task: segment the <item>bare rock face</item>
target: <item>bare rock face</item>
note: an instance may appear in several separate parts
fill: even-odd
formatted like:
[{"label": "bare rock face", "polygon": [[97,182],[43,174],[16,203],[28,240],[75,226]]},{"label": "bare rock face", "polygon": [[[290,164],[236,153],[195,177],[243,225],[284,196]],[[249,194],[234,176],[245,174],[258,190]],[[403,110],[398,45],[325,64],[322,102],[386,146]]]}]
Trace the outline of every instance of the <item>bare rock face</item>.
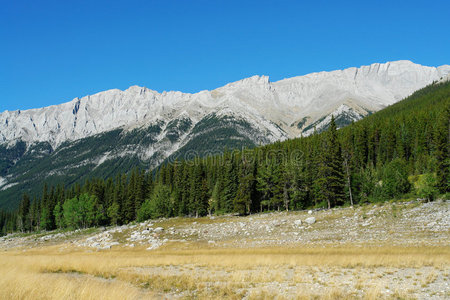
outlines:
[{"label": "bare rock face", "polygon": [[378,110],[396,102],[434,81],[438,81],[450,74],[450,66],[430,67],[415,64],[409,61],[396,61],[378,64],[329,72],[314,73],[273,82],[266,76],[255,76],[231,83],[212,91],[204,91],[194,94],[178,92],[166,92],[160,93],[143,87],[133,86],[123,91],[115,89],[76,99],[66,103],[42,108],[20,111],[6,111],[0,114],[0,143],[9,143],[19,139],[28,143],[48,141],[54,149],[66,140],[75,140],[119,128],[135,129],[162,120],[169,121],[182,117],[186,117],[192,120],[194,124],[212,112],[228,115],[235,115],[243,118],[267,133],[271,141],[297,136],[302,132],[306,134],[310,133],[309,125],[314,124],[318,130],[328,122],[322,118],[342,114],[351,119],[360,119],[369,112]]}]

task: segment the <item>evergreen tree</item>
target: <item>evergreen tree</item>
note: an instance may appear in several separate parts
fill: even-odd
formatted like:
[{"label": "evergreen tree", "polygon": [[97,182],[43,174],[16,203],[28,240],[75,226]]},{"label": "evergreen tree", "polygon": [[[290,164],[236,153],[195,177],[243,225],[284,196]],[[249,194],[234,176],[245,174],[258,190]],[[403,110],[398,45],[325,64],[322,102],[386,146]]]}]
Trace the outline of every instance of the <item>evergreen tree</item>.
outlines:
[{"label": "evergreen tree", "polygon": [[436,127],[435,138],[436,149],[435,154],[437,161],[436,169],[437,179],[437,187],[440,193],[446,193],[450,192],[450,149],[449,151],[450,143],[450,105],[448,105],[445,110],[441,113]]},{"label": "evergreen tree", "polygon": [[285,180],[284,178],[285,186],[290,201],[288,205],[285,199],[285,208],[288,209],[288,206],[292,206],[293,209],[305,209],[308,205],[308,192],[309,188],[307,184],[306,175],[305,165],[303,161],[299,160],[301,158],[296,158],[298,159],[288,161],[285,167]]},{"label": "evergreen tree", "polygon": [[52,229],[51,222],[51,212],[50,212],[48,207],[46,205],[42,207],[40,217],[40,228],[44,230],[50,230]]},{"label": "evergreen tree", "polygon": [[193,166],[191,176],[190,192],[190,196],[189,207],[190,213],[196,217],[204,215],[207,213],[209,196],[208,197],[208,192],[206,180],[204,172],[203,164],[199,161]]},{"label": "evergreen tree", "polygon": [[63,213],[62,206],[59,201],[55,206],[54,210],[53,215],[54,213],[56,226],[59,230],[60,229],[64,226],[64,218]]},{"label": "evergreen tree", "polygon": [[17,221],[17,229],[22,232],[27,230],[28,228],[27,223],[27,219],[29,214],[30,206],[30,199],[28,195],[29,194],[24,193],[22,197],[22,200],[18,210]]},{"label": "evergreen tree", "polygon": [[323,138],[323,146],[320,157],[320,162],[318,171],[319,177],[315,182],[316,196],[320,202],[326,202],[329,210],[332,206],[343,204],[344,199],[344,191],[345,183],[343,171],[343,161],[341,153],[341,147],[337,137],[337,130],[334,118],[332,115],[330,126],[327,133]]},{"label": "evergreen tree", "polygon": [[271,197],[271,193],[273,184],[272,179],[272,173],[269,165],[264,164],[259,167],[257,173],[257,186],[256,184],[257,190],[261,193],[262,197],[262,201],[260,203],[260,209],[261,213],[263,211],[263,207],[265,206],[269,207],[269,201]]},{"label": "evergreen tree", "polygon": [[110,220],[110,224],[113,225],[117,225],[119,222],[120,217],[119,210],[119,204],[116,202],[118,201],[113,201],[111,205],[108,207],[107,212],[108,216]]},{"label": "evergreen tree", "polygon": [[255,187],[254,169],[253,165],[248,162],[244,161],[241,164],[239,184],[234,202],[234,211],[242,215],[249,214],[252,204],[252,199],[254,195]]},{"label": "evergreen tree", "polygon": [[124,212],[124,218],[125,222],[130,222],[134,220],[136,215],[135,199],[136,193],[136,175],[134,171],[131,173],[126,194],[125,204],[123,208]]},{"label": "evergreen tree", "polygon": [[220,197],[222,189],[222,182],[220,177],[219,177],[213,189],[212,193],[211,198],[208,203],[208,213],[210,214],[214,212],[217,214],[220,210],[219,204],[220,202]]},{"label": "evergreen tree", "polygon": [[226,212],[230,212],[233,211],[233,202],[236,196],[237,189],[238,185],[238,176],[235,161],[234,155],[231,155],[231,157],[225,160],[225,169],[223,181],[223,192],[220,198],[221,202],[220,209],[222,209]]},{"label": "evergreen tree", "polygon": [[360,202],[369,202],[373,195],[377,186],[377,176],[376,171],[373,167],[369,166],[369,167],[365,169],[361,169],[360,173],[358,174],[359,182],[359,192],[358,197]]}]

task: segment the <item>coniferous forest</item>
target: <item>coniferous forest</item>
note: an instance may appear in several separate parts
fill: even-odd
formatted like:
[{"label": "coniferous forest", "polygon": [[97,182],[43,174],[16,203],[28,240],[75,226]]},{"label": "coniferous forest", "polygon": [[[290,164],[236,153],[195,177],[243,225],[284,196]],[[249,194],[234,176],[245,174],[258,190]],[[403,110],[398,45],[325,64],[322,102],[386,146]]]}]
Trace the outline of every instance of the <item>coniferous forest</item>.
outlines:
[{"label": "coniferous forest", "polygon": [[338,130],[334,118],[325,132],[255,148],[230,151],[225,150],[222,155],[185,160],[165,162],[158,169],[148,172],[136,168],[128,174],[121,174],[113,178],[93,178],[81,184],[77,183],[71,186],[45,184],[40,195],[23,195],[19,208],[14,212],[0,211],[1,234],[17,231],[33,231],[66,228],[70,229],[121,224],[153,218],[183,216],[199,217],[209,214],[221,214],[236,213],[241,215],[274,210],[298,210],[308,208],[329,208],[338,206],[390,200],[397,198],[421,198],[432,202],[437,196],[450,192],[449,136],[450,132],[450,82],[430,85],[407,98],[360,121]]}]

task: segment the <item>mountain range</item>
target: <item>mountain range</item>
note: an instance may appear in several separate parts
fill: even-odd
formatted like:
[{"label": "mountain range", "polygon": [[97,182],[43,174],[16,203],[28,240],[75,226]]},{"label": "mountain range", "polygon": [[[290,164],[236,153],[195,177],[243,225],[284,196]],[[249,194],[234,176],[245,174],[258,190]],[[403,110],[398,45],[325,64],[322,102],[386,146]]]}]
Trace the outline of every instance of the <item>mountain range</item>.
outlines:
[{"label": "mountain range", "polygon": [[193,94],[178,92],[157,92],[143,87],[133,86],[123,91],[115,89],[76,99],[66,103],[42,108],[20,111],[7,111],[0,113],[0,207],[14,207],[22,191],[35,192],[44,181],[66,185],[81,181],[92,176],[106,177],[139,166],[148,169],[154,168],[167,159],[182,158],[206,155],[229,149],[254,146],[297,137],[326,129],[333,114],[339,127],[347,125],[406,97],[421,88],[450,75],[450,66],[431,67],[415,64],[409,61],[396,61],[329,72],[320,72],[271,82],[267,76],[255,76],[231,83],[211,91],[203,91]]}]

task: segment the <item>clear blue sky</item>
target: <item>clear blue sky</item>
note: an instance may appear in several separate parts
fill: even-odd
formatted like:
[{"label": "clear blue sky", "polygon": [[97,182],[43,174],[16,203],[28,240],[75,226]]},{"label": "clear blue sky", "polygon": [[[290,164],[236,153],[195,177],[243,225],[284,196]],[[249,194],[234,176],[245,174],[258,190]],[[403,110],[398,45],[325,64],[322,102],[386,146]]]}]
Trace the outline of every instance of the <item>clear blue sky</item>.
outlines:
[{"label": "clear blue sky", "polygon": [[125,89],[132,85],[140,85],[159,91],[178,90],[189,93],[213,88],[256,74],[270,76],[271,81],[318,71],[331,70],[393,60],[408,59],[420,64],[436,66],[450,63],[450,1],[333,1],[230,1],[163,0],[157,1],[99,1],[67,0],[45,1],[0,0],[0,111],[33,108],[66,102],[78,97],[113,88]]}]

